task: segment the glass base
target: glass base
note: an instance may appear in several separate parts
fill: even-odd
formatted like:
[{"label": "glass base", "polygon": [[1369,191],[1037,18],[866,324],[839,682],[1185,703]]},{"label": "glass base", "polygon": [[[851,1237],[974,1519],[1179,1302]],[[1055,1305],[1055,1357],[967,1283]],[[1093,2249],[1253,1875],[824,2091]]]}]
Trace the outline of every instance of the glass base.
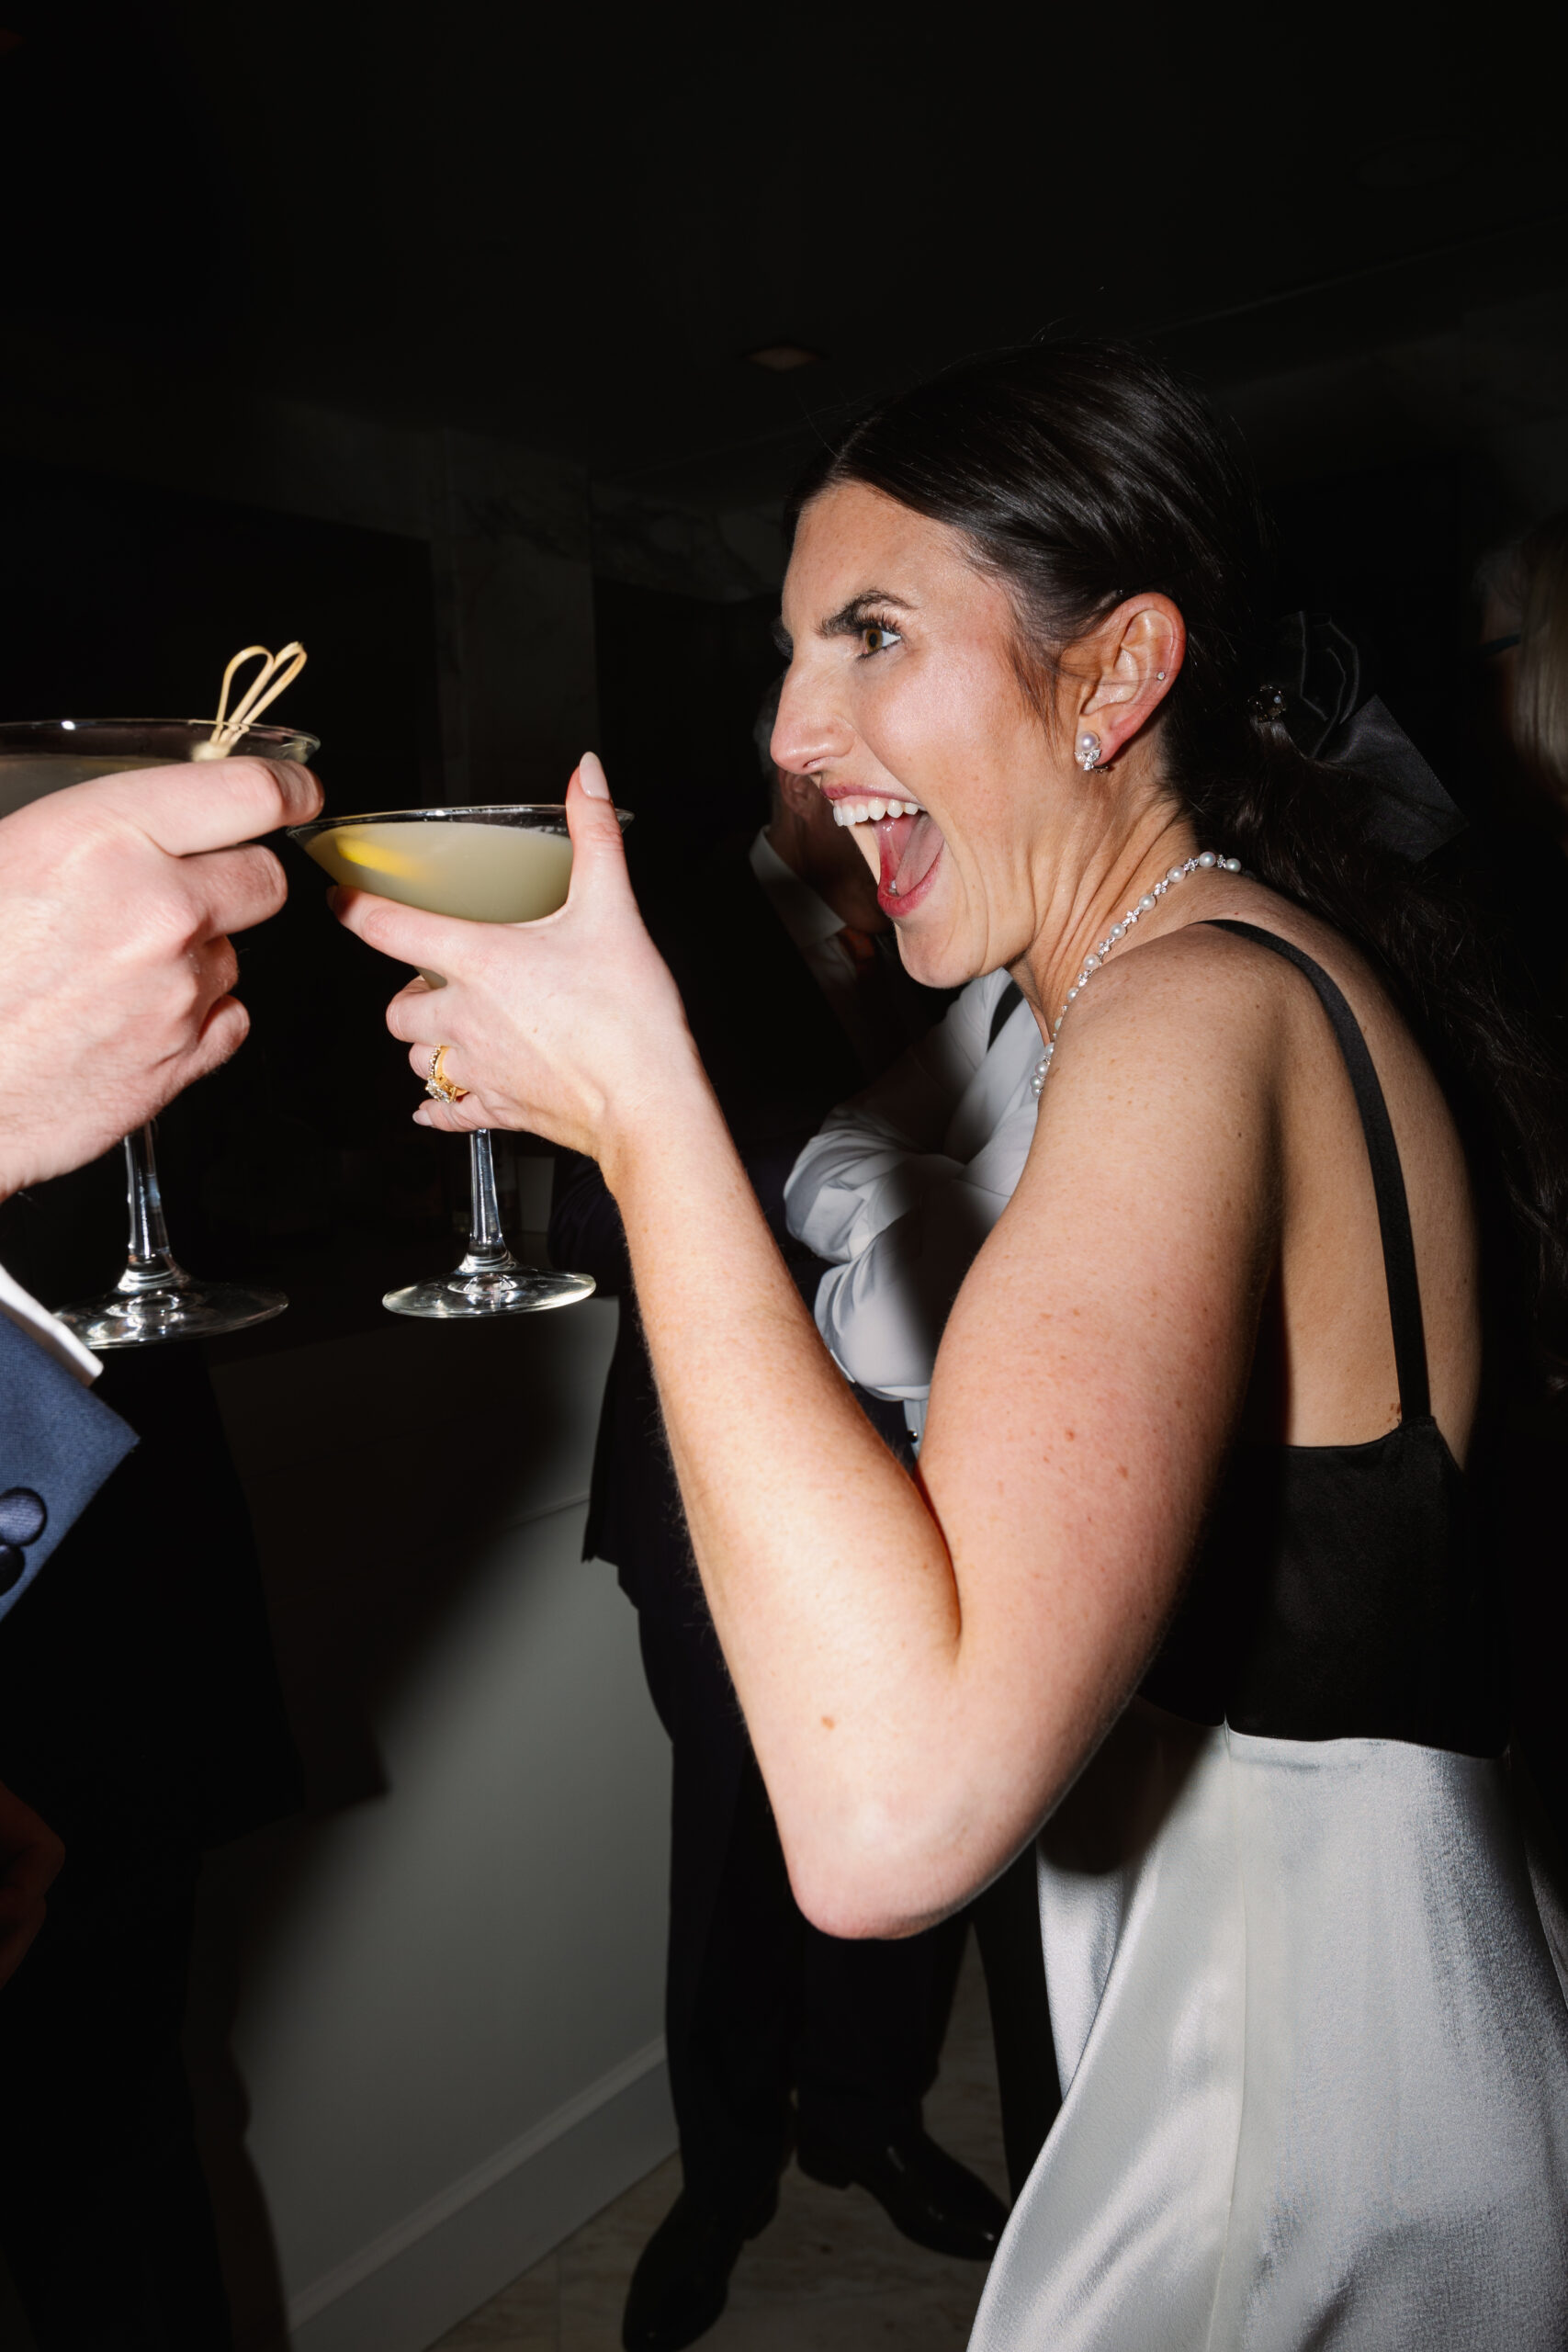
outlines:
[{"label": "glass base", "polygon": [[95,1352],[186,1339],[209,1338],[243,1329],[279,1315],[288,1303],[281,1292],[229,1283],[197,1283],[186,1276],[177,1283],[133,1291],[116,1290],[97,1299],[58,1309],[58,1317]]},{"label": "glass base", "polygon": [[445,1276],[412,1284],[383,1295],[383,1306],[396,1314],[428,1319],[464,1319],[540,1311],[569,1306],[592,1295],[596,1284],[590,1276],[568,1272],[547,1272],[513,1265],[500,1270],[465,1273],[460,1268]]}]

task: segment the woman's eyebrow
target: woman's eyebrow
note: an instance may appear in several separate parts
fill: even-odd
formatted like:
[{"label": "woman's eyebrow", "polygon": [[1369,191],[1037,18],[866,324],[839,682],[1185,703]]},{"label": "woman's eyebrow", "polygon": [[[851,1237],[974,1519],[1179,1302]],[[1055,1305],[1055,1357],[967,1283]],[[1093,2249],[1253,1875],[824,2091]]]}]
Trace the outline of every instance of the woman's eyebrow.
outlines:
[{"label": "woman's eyebrow", "polygon": [[819,625],[818,634],[825,638],[856,633],[865,626],[866,613],[891,607],[905,611],[912,609],[908,601],[890,592],[872,587],[857,594],[834,614]]},{"label": "woman's eyebrow", "polygon": [[793,659],[794,646],[792,639],[780,616],[775,617],[771,625],[771,636],[775,648],[783,659],[788,662]]}]

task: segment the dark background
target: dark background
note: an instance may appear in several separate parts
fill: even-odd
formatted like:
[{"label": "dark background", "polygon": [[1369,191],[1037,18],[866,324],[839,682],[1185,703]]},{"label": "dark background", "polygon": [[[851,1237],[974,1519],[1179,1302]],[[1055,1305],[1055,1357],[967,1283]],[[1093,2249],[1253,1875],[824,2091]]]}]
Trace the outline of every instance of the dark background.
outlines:
[{"label": "dark background", "polygon": [[[7,557],[0,571],[0,695],[9,708],[33,716],[184,716],[212,705],[229,655],[248,640],[278,645],[296,634],[312,649],[305,723],[331,746],[340,806],[409,806],[441,797],[429,555],[417,542],[33,462],[0,464]],[[443,1230],[447,1156],[410,1123],[407,1062],[382,1025],[388,972],[326,917],[323,881],[297,848],[277,841],[293,888],[282,914],[236,943],[254,1031],[237,1059],[170,1106],[159,1123],[159,1156],[176,1251],[218,1274],[287,1274],[312,1295],[349,1269],[342,1254],[378,1245],[401,1225],[424,1237]],[[86,1170],[0,1205],[0,1261],[51,1304],[112,1283],[123,1238],[123,1170],[118,1151]]]},{"label": "dark background", "polygon": [[[1331,611],[1364,640],[1382,691],[1465,805],[1483,814],[1487,789],[1467,732],[1472,565],[1487,539],[1537,519],[1498,436],[1568,412],[1560,112],[1544,9],[1444,45],[1392,9],[1234,24],[1040,10],[1001,22],[918,7],[878,18],[814,6],[749,20],[715,11],[632,21],[498,6],[360,7],[283,0],[261,20],[232,0],[0,0],[0,194],[9,225],[0,346],[0,709],[7,716],[183,713],[203,706],[237,644],[302,636],[312,656],[286,716],[320,735],[333,808],[454,797],[439,709],[445,617],[427,543],[279,509],[264,401],[298,399],[333,412],[341,433],[479,434],[575,469],[596,513],[592,611],[600,749],[637,819],[629,845],[640,888],[656,899],[718,832],[752,827],[763,808],[750,727],[773,670],[774,584],[618,561],[622,517],[651,545],[662,513],[770,516],[817,440],[867,397],[971,353],[1033,334],[1128,334],[1205,378],[1247,423],[1280,533],[1280,603]],[[386,974],[328,921],[299,861],[294,900],[241,949],[254,1034],[239,1061],[166,1114],[160,1139],[176,1248],[214,1272],[281,1278],[319,1313],[348,1288],[374,1309],[375,1269],[418,1271],[446,1250],[465,1170],[409,1124],[409,1073],[380,1024]],[[109,1279],[117,1259],[120,1178],[115,1159],[0,1212],[0,1255],[51,1301]],[[1527,317],[1514,345],[1454,378],[1452,338],[1506,304]],[[186,466],[226,480],[222,498],[168,485]],[[750,356],[791,342],[817,356],[781,372]],[[105,416],[114,418],[124,468],[103,457]]]},{"label": "dark background", "polygon": [[[963,354],[1043,333],[1134,333],[1226,382],[1434,330],[1461,306],[1558,282],[1562,227],[1560,17],[1528,6],[1450,38],[1392,6],[1124,17],[1047,6],[995,17],[916,5],[874,18],[810,1],[776,15],[702,9],[630,17],[457,0],[438,11],[389,0],[373,11],[317,0],[277,0],[262,19],[232,0],[6,0],[22,44],[6,62],[6,167],[28,225],[7,256],[11,311],[72,321],[86,345],[103,325],[179,365],[229,374],[239,352],[267,382],[367,412],[498,433],[580,459],[596,478],[770,496],[824,414]],[[744,355],[788,340],[824,355],[810,375],[768,374]],[[1321,442],[1331,420],[1304,414],[1303,438]]]},{"label": "dark background", "polygon": [[[751,720],[773,672],[781,503],[803,459],[863,401],[969,356],[1030,337],[1112,334],[1141,341],[1202,379],[1244,428],[1280,532],[1279,602],[1332,613],[1364,640],[1384,696],[1483,831],[1492,787],[1470,729],[1476,556],[1568,499],[1568,207],[1562,186],[1561,6],[1448,21],[1393,7],[1280,11],[854,9],[619,11],[403,0],[0,0],[0,718],[203,712],[235,648],[302,638],[310,664],[276,715],[317,734],[333,809],[554,795],[591,728],[634,824],[627,854],[649,900],[763,811]],[[531,1317],[488,1334],[393,1320],[380,1294],[455,1259],[465,1155],[410,1123],[418,1089],[381,1016],[396,974],[329,920],[317,871],[292,854],[288,909],[240,944],[253,1035],[233,1065],[169,1108],[158,1138],[175,1248],[197,1273],[280,1282],[290,1314],[213,1346],[246,1454],[284,1681],[318,1814],[384,1793],[378,1726],[487,1566],[491,1505],[517,1466],[588,1452],[581,1325]],[[107,1285],[123,1243],[122,1170],[118,1156],[0,1207],[0,1261],[51,1305]],[[264,2199],[243,2186],[244,2100],[220,2057],[231,2006],[227,1936],[208,1926],[201,2035],[238,2301],[265,2314],[278,2299]],[[247,1971],[321,1875],[308,1846],[235,1868],[254,1913]],[[540,1192],[526,1139],[504,1141],[500,1174],[513,1232]],[[175,1401],[197,1352],[169,1348],[129,1368]],[[1515,874],[1555,889],[1562,861],[1524,845]],[[128,1638],[114,1679],[141,1702],[141,1657]],[[244,1564],[240,1545],[213,1548],[219,1597]],[[169,1486],[199,1516],[179,1443]],[[165,1646],[165,1620],[138,1611],[140,1643]]]}]

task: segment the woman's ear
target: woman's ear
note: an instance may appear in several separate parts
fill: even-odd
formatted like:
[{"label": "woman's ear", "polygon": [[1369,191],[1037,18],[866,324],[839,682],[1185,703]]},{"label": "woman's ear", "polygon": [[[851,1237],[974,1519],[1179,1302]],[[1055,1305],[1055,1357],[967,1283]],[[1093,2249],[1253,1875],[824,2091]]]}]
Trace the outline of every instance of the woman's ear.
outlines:
[{"label": "woman's ear", "polygon": [[1100,742],[1100,763],[1103,764],[1143,727],[1160,707],[1185,659],[1186,631],[1179,608],[1165,595],[1150,591],[1129,599],[1110,615],[1090,641],[1098,654],[1098,672],[1081,706],[1078,728],[1094,732]]}]

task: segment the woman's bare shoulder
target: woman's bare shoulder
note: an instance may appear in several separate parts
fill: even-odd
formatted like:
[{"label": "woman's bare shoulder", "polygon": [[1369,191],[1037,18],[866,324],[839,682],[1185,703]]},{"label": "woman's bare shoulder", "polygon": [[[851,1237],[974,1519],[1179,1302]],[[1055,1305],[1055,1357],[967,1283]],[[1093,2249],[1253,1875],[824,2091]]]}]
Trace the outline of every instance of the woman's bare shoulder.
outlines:
[{"label": "woman's bare shoulder", "polygon": [[[1291,967],[1261,943],[1219,929],[1214,922],[1194,922],[1157,938],[1133,944],[1100,968],[1070,1005],[1057,1037],[1048,1089],[1056,1098],[1120,1092],[1134,1081],[1151,1105],[1178,1091],[1187,1096],[1234,1096],[1237,1086],[1256,1091],[1274,1069],[1299,982]],[[1289,936],[1269,908],[1235,915]]]},{"label": "woman's bare shoulder", "polygon": [[1223,928],[1231,920],[1269,933],[1309,956],[1341,989],[1374,1052],[1401,1056],[1418,1052],[1407,1027],[1369,958],[1333,926],[1258,883],[1242,882],[1224,910],[1131,948],[1099,970],[1073,1007],[1060,1035],[1064,1045],[1076,1028],[1082,1045],[1093,1036],[1098,1049],[1162,1054],[1178,1038],[1183,1061],[1190,1066],[1201,1048],[1240,1055],[1247,1066],[1271,1069],[1285,1033],[1306,1027],[1327,1046],[1330,1038],[1307,976],[1262,940]]},{"label": "woman's bare shoulder", "polygon": [[[1217,927],[1222,918],[1247,922],[1304,950],[1339,982],[1381,1065],[1420,1064],[1414,1044],[1365,959],[1334,931],[1257,886],[1239,886],[1209,918],[1132,944],[1106,961],[1070,1005],[1057,1039],[1025,1184],[1020,1187],[1020,1215],[1061,1220],[1063,1190],[1091,1182],[1096,1199],[1156,1197],[1160,1226],[1171,1239],[1208,1229],[1218,1203],[1256,1245],[1276,1229],[1282,1167],[1299,1149],[1313,1107],[1344,1087],[1338,1047],[1313,989],[1298,969],[1260,941]],[[1132,1246],[1124,1230],[1115,1246]]]},{"label": "woman's bare shoulder", "polygon": [[[1162,1617],[1239,1415],[1280,1225],[1280,1016],[1266,954],[1216,933],[1196,942],[1176,933],[1136,946],[1096,972],[1064,1022],[1023,1179],[958,1294],[939,1351],[921,1468],[938,1510],[987,1526],[986,1576],[1044,1576],[1085,1607],[1086,1562],[1105,1572],[1118,1609],[1148,1606],[1147,1630]],[[996,1497],[1007,1498],[1007,1528],[996,1526]]]},{"label": "woman's bare shoulder", "polygon": [[1211,1264],[1224,1258],[1248,1289],[1277,1233],[1282,1106],[1296,1014],[1280,985],[1294,977],[1269,950],[1208,927],[1191,927],[1130,947],[1097,971],[1067,1010],[1043,1092],[1032,1153],[1004,1225],[1034,1308],[1047,1303],[1055,1288],[1102,1284],[1101,1314],[1124,1279],[1136,1294],[1171,1252]]}]

